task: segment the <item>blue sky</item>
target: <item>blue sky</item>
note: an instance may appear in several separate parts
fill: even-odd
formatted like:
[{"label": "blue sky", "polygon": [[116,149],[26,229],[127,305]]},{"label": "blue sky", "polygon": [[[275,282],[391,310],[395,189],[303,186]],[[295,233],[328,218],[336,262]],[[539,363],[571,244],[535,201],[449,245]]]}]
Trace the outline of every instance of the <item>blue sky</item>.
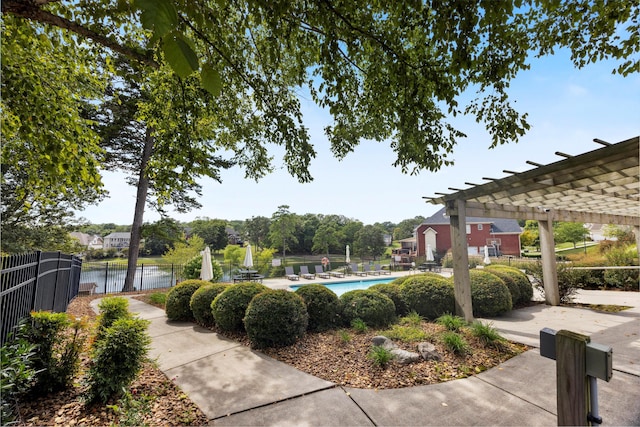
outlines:
[{"label": "blue sky", "polygon": [[[171,217],[180,221],[189,221],[199,217],[232,220],[242,220],[257,216],[271,217],[280,205],[288,205],[294,214],[338,214],[370,224],[387,221],[397,222],[420,215],[428,217],[441,207],[424,202],[421,196],[434,196],[436,192],[449,193],[448,187],[467,188],[465,182],[483,184],[482,177],[502,178],[504,169],[521,172],[532,168],[525,161],[547,164],[563,159],[554,154],[556,150],[573,156],[602,147],[591,141],[596,138],[615,143],[640,134],[640,73],[625,78],[611,73],[615,64],[611,62],[592,64],[580,70],[573,67],[567,52],[561,52],[552,57],[531,60],[531,69],[520,73],[511,84],[509,94],[519,112],[527,112],[531,129],[520,141],[489,149],[491,135],[471,117],[458,117],[455,123],[468,137],[460,141],[451,157],[456,163],[435,173],[425,171],[413,176],[406,175],[392,165],[396,157],[389,144],[364,141],[341,162],[332,156],[323,129],[331,120],[330,115],[307,100],[302,101],[307,126],[317,153],[309,169],[315,181],[301,185],[282,168],[258,182],[245,179],[240,169],[222,172],[222,184],[209,179],[201,181],[203,187],[202,208],[186,214],[168,213]],[[131,224],[136,190],[125,183],[124,175],[105,172],[102,179],[111,196],[99,204],[75,213],[93,223]],[[147,208],[144,220],[150,223],[160,218],[158,214]],[[281,165],[282,150],[277,146],[273,151],[276,165]]]}]

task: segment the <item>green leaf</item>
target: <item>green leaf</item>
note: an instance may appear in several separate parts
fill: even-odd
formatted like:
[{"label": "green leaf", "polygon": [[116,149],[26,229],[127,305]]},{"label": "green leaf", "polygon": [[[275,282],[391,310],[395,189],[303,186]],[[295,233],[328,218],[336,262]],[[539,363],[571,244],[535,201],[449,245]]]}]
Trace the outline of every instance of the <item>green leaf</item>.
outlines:
[{"label": "green leaf", "polygon": [[144,28],[154,32],[156,37],[163,37],[177,26],[178,18],[176,10],[173,4],[170,0],[135,0],[135,6],[142,11],[141,16],[141,22]]},{"label": "green leaf", "polygon": [[199,64],[197,56],[183,35],[177,32],[172,32],[163,39],[163,49],[165,58],[175,73],[182,78],[186,78],[199,68]]},{"label": "green leaf", "polygon": [[204,64],[202,68],[201,75],[201,81],[202,87],[217,98],[220,94],[222,86],[222,81],[219,72],[208,64]]}]

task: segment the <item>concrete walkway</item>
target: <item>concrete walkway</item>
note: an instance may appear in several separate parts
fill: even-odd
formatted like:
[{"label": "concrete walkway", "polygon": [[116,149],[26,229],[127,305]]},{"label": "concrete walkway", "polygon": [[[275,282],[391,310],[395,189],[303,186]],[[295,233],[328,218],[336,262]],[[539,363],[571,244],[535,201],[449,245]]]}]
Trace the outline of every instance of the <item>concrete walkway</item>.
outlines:
[{"label": "concrete walkway", "polygon": [[505,316],[491,320],[500,332],[510,339],[536,347],[494,368],[475,376],[439,384],[400,389],[374,391],[342,387],[307,374],[192,323],[168,322],[163,311],[134,299],[130,299],[130,310],[151,321],[149,332],[153,340],[151,353],[167,376],[176,382],[216,425],[341,426],[378,425],[382,426],[419,425],[556,425],[556,391],[555,362],[540,356],[537,348],[539,330],[545,327],[570,330],[592,336],[593,342],[612,346],[614,375],[610,382],[598,381],[600,412],[605,425],[640,425],[640,294],[602,291],[582,291],[576,301],[633,306],[619,314],[605,314],[586,309],[538,305],[513,311]]}]

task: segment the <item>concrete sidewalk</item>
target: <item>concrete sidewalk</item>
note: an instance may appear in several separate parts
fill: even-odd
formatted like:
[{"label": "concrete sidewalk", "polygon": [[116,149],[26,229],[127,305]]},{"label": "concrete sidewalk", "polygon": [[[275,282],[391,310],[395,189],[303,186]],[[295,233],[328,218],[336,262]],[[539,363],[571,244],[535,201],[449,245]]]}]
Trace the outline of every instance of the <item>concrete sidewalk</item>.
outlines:
[{"label": "concrete sidewalk", "polygon": [[[374,391],[342,387],[307,374],[192,323],[169,322],[162,310],[131,298],[130,310],[151,321],[149,332],[152,338],[151,357],[156,358],[162,371],[177,383],[216,425],[340,426],[355,425],[556,425],[556,383],[555,362],[540,356],[536,348],[476,376],[444,383],[417,387]],[[570,330],[592,336],[593,342],[612,346],[614,374],[610,383],[598,380],[600,412],[605,425],[640,425],[640,294],[602,291],[582,291],[577,301],[627,305],[633,308],[617,314],[607,314],[585,309],[538,305],[513,311],[502,318],[490,319],[501,333],[509,339],[537,347],[539,330],[545,327]]]}]

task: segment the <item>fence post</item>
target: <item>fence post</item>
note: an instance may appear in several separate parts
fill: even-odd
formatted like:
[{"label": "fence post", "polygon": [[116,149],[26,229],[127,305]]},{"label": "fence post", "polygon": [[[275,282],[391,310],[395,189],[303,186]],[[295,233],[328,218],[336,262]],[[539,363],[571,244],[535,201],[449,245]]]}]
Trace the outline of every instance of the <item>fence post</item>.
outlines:
[{"label": "fence post", "polygon": [[109,268],[109,264],[107,261],[105,264],[105,276],[104,289],[104,293],[107,294],[108,292],[107,285],[108,287],[108,278]]},{"label": "fence post", "polygon": [[139,290],[142,291],[143,289],[143,284],[144,268],[144,264],[141,264],[140,284],[140,286]]},{"label": "fence post", "polygon": [[557,389],[557,402],[558,418],[557,422],[559,426],[588,426],[589,400],[589,388],[586,370],[586,348],[591,339],[587,336],[566,330],[561,330],[556,333],[555,343],[556,347]]},{"label": "fence post", "polygon": [[171,287],[174,280],[174,265],[172,262],[171,267],[171,276],[169,284],[168,288],[169,287]]},{"label": "fence post", "polygon": [[36,251],[37,257],[37,262],[34,277],[35,275],[35,280],[31,302],[31,311],[35,310],[36,304],[36,297],[38,292],[40,268],[41,264],[42,251]]}]

